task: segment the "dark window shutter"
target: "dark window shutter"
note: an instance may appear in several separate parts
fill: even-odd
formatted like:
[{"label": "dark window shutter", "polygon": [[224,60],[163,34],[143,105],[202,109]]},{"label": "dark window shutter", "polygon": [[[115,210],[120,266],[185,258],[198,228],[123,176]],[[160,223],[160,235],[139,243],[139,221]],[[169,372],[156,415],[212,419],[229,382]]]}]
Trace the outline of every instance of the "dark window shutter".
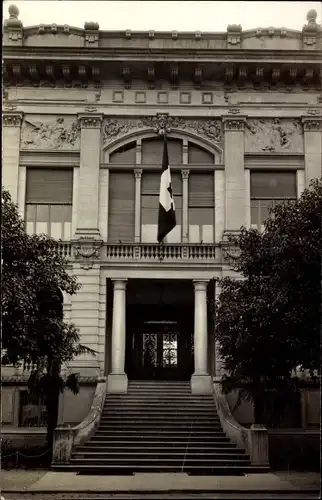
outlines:
[{"label": "dark window shutter", "polygon": [[141,188],[141,193],[144,194],[159,194],[160,183],[161,171],[161,167],[159,172],[149,172],[143,171],[142,175]]},{"label": "dark window shutter", "polygon": [[135,180],[133,172],[110,172],[109,179],[109,205],[108,228],[108,240],[111,242],[118,242],[120,241],[124,243],[134,241],[135,213]]},{"label": "dark window shutter", "polygon": [[188,201],[189,207],[214,207],[214,176],[213,172],[205,173],[199,173],[191,172],[189,176],[189,190]]},{"label": "dark window shutter", "polygon": [[52,204],[50,203],[67,204],[72,203],[73,189],[73,169],[54,169],[32,168],[27,168],[26,203],[43,203]]},{"label": "dark window shutter", "polygon": [[214,164],[214,155],[208,151],[193,143],[189,142],[188,147],[188,163],[191,164]]},{"label": "dark window shutter", "polygon": [[296,198],[296,172],[251,172],[251,198]]}]

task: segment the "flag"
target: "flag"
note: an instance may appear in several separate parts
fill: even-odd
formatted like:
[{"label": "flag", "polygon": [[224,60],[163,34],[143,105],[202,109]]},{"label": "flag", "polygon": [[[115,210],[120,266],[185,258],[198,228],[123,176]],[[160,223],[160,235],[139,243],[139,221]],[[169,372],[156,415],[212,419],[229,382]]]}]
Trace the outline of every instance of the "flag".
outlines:
[{"label": "flag", "polygon": [[175,207],[171,184],[171,177],[166,138],[164,138],[164,144],[162,168],[160,184],[159,202],[158,225],[158,232],[157,239],[160,244],[166,236],[176,225]]}]

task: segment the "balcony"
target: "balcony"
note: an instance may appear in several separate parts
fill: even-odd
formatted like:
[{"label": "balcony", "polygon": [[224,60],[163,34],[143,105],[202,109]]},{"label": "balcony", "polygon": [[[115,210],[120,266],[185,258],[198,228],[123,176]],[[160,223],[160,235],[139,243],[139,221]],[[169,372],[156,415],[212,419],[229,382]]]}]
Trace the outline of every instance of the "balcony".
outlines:
[{"label": "balcony", "polygon": [[192,261],[213,263],[219,261],[221,252],[219,246],[214,244],[166,244],[162,245],[150,243],[131,243],[127,244],[106,244],[106,256],[108,261],[115,262],[129,261],[142,262],[181,262]]},{"label": "balcony", "polygon": [[[104,243],[101,249],[101,262],[126,263],[159,263],[163,262],[174,263],[185,263],[189,262],[199,263],[218,264],[221,260],[221,249],[219,244],[203,244],[188,243],[166,244],[162,245],[150,243],[136,243],[108,244]],[[73,247],[71,242],[58,242],[57,248],[60,255],[70,261],[73,260]]]}]

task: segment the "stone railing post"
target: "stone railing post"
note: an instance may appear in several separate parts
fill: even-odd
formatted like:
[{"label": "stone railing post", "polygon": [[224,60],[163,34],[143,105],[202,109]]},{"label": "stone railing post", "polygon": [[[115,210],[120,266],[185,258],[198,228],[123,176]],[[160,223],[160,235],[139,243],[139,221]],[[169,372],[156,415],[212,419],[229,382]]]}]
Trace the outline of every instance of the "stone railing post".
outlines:
[{"label": "stone railing post", "polygon": [[52,459],[53,463],[62,464],[67,464],[70,460],[71,455],[74,442],[74,433],[73,428],[69,425],[61,425],[54,430],[53,455]]},{"label": "stone railing post", "polygon": [[264,425],[260,424],[252,424],[250,430],[248,431],[249,435],[249,446],[248,451],[250,456],[251,464],[261,466],[269,466],[269,449],[268,434],[267,430]]}]

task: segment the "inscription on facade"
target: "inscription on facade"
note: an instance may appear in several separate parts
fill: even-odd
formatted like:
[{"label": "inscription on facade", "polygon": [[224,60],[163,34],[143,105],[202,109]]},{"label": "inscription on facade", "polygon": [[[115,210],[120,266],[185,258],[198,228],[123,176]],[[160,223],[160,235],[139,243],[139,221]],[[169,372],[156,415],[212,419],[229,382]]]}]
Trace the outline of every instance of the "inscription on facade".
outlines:
[{"label": "inscription on facade", "polygon": [[80,127],[76,120],[68,124],[66,122],[65,118],[59,117],[52,121],[33,121],[32,119],[26,118],[23,123],[21,140],[23,148],[47,148],[52,149],[75,148],[79,147],[80,131]]},{"label": "inscription on facade", "polygon": [[276,119],[251,119],[247,121],[245,131],[245,152],[270,152],[279,152],[288,151],[294,153],[303,152],[303,128],[301,123],[299,120],[283,119],[274,118]]}]

